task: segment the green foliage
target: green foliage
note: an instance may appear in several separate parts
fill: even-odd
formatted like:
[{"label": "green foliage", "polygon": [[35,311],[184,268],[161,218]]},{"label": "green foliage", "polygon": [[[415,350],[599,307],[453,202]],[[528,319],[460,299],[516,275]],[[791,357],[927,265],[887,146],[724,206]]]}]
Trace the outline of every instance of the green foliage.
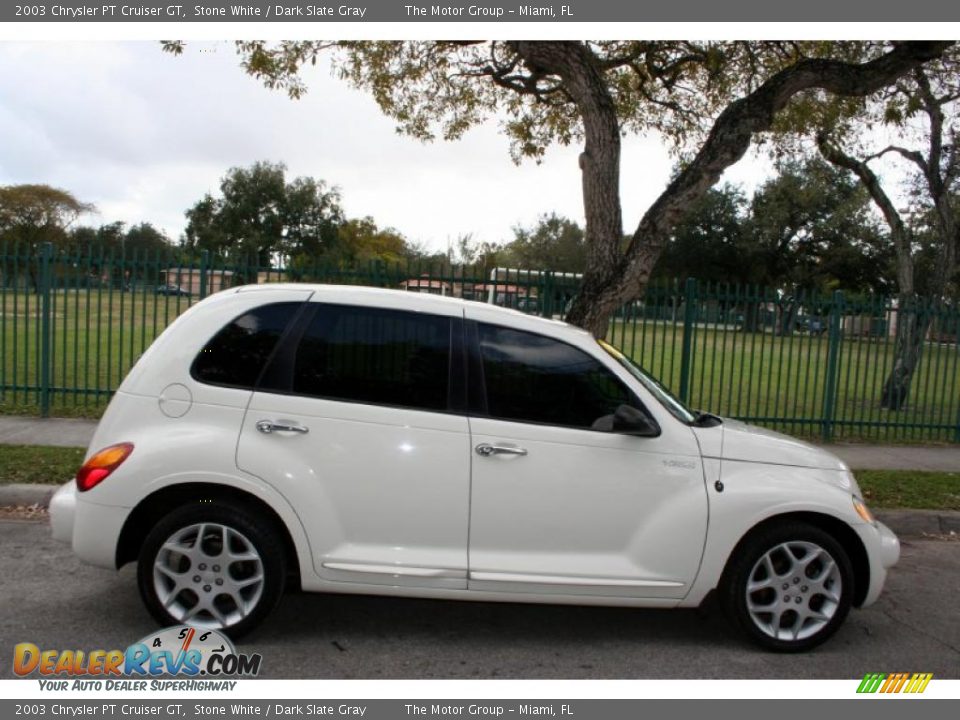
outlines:
[{"label": "green foliage", "polygon": [[800,289],[826,291],[838,288],[855,291],[889,292],[894,279],[892,254],[888,241],[871,210],[870,199],[854,180],[817,159],[805,162],[782,162],[779,173],[761,186],[749,201],[740,188],[726,185],[709,191],[678,224],[653,273],[658,278],[684,278],[690,276],[706,281],[764,285],[795,291]]},{"label": "green foliage", "polygon": [[[371,94],[385,114],[395,120],[399,131],[424,141],[458,139],[471,127],[494,118],[500,119],[515,161],[525,157],[540,158],[550,144],[568,145],[584,139],[582,117],[561,77],[525,64],[515,41],[281,41],[238,41],[235,46],[245,71],[265,84],[299,99],[308,89],[300,73],[326,56],[337,75]],[[891,45],[879,42],[769,42],[659,41],[583,41],[610,91],[623,132],[641,134],[657,131],[679,152],[701,142],[714,118],[734,99],[749,92],[773,74],[805,58],[827,58],[861,62],[882,55]],[[163,50],[178,55],[186,50],[184,42],[164,41]]]},{"label": "green foliage", "polygon": [[62,244],[67,238],[67,230],[82,214],[96,212],[94,205],[78,200],[71,192],[42,184],[0,186],[0,238],[12,244],[21,243],[30,246],[44,242]]},{"label": "green foliage", "polygon": [[359,219],[353,219],[343,222],[338,229],[337,239],[332,254],[338,262],[353,266],[361,266],[372,261],[378,261],[386,263],[395,263],[409,256],[409,249],[403,236],[392,228],[380,229],[370,216]]},{"label": "green foliage", "polygon": [[301,176],[287,183],[285,165],[278,163],[258,162],[248,168],[232,168],[221,180],[219,198],[208,194],[186,211],[187,223],[184,241],[185,248],[192,252],[207,250],[219,258],[255,258],[260,265],[269,265],[274,253],[288,256],[321,255],[333,248],[337,240],[339,226],[343,220],[339,192],[334,188],[329,190],[323,181]]},{"label": "green foliage", "polygon": [[94,228],[89,226],[72,227],[67,234],[68,245],[74,248],[85,248],[90,247],[101,249],[105,254],[113,253],[119,256],[124,253],[131,258],[135,252],[140,258],[169,251],[173,246],[169,238],[149,222],[142,222],[127,228],[125,223],[118,221]]},{"label": "green foliage", "polygon": [[791,285],[797,288],[830,290],[842,287],[846,290],[887,292],[893,283],[892,253],[888,242],[871,210],[870,198],[853,178],[818,159],[788,162],[782,165],[779,174],[760,187],[751,202],[749,230],[743,242],[741,261],[746,269],[748,281],[768,285]]},{"label": "green foliage", "polygon": [[747,242],[748,204],[740,188],[726,184],[707,192],[677,225],[654,270],[654,277],[666,280],[676,278],[684,281],[688,276],[711,282],[746,282],[750,280],[748,268],[743,262],[742,251]]},{"label": "green foliage", "polygon": [[586,265],[587,248],[583,229],[576,223],[553,213],[542,215],[533,227],[527,228],[519,226],[514,228],[514,239],[500,249],[500,265],[525,269],[583,273]]}]

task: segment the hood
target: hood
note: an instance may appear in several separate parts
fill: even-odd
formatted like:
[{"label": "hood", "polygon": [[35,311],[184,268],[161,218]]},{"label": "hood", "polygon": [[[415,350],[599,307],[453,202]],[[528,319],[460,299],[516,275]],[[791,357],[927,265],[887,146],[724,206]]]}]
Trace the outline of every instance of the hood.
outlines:
[{"label": "hood", "polygon": [[774,431],[725,418],[722,425],[723,431],[721,459],[843,471],[848,471],[848,466],[833,454],[816,446]]}]

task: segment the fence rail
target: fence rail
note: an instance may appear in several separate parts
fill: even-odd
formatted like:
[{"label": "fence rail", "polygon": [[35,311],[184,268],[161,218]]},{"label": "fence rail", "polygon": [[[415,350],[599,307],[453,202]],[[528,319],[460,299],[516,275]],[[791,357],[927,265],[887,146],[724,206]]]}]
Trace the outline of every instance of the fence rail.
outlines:
[{"label": "fence rail", "polygon": [[[785,292],[765,288],[690,280],[651,285],[643,298],[620,308],[610,322],[608,337],[691,406],[799,435],[824,439],[960,442],[960,310],[955,303],[924,301],[900,308],[890,297]],[[191,258],[171,252],[107,251],[89,248],[57,252],[46,244],[35,249],[0,246],[0,412],[98,416],[138,356],[180,312],[211,293],[240,284],[297,281],[368,285],[455,296],[503,305],[547,317],[561,317],[580,282],[576,276],[524,270],[486,271],[413,262],[395,264],[373,263],[347,268],[326,264],[321,260],[294,260],[277,269],[254,262],[225,264],[203,255]],[[889,410],[881,401],[884,387],[904,340],[897,329],[909,321],[923,328],[919,362],[902,407]]]}]

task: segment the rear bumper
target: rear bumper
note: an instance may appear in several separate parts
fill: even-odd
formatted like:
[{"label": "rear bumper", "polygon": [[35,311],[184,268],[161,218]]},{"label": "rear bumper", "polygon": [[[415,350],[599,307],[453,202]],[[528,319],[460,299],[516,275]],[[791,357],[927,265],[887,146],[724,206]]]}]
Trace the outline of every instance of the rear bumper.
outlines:
[{"label": "rear bumper", "polygon": [[76,506],[77,488],[73,479],[59,488],[52,497],[49,504],[49,512],[52,535],[56,541],[72,543]]},{"label": "rear bumper", "polygon": [[879,596],[885,583],[888,570],[898,562],[900,555],[900,544],[898,538],[887,526],[880,522],[872,524],[866,524],[855,527],[867,552],[870,571],[870,581],[862,607],[868,606],[874,603]]},{"label": "rear bumper", "polygon": [[115,569],[118,541],[130,509],[122,507],[101,505],[83,500],[73,480],[60,487],[51,500],[49,508],[52,535],[55,540],[71,543],[74,552],[83,561],[98,566]]}]

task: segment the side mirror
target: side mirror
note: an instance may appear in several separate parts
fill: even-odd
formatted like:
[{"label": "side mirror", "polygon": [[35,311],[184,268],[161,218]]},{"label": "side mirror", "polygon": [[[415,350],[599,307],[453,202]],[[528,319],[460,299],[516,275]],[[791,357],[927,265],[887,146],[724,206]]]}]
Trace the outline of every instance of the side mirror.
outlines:
[{"label": "side mirror", "polygon": [[661,433],[661,429],[654,419],[642,411],[629,405],[623,404],[616,409],[614,414],[601,417],[593,424],[592,429],[599,431],[631,435],[642,437],[658,437]]},{"label": "side mirror", "polygon": [[621,404],[614,413],[613,420],[613,432],[644,437],[658,437],[661,433],[661,429],[654,419],[645,412],[626,404]]}]

